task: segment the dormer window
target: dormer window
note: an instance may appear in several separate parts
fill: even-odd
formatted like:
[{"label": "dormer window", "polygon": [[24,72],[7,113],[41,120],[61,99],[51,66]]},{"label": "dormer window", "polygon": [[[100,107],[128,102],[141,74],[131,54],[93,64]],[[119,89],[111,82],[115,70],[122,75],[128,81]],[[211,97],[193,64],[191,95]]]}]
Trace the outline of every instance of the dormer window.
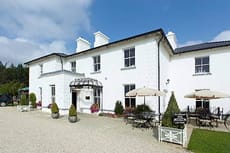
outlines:
[{"label": "dormer window", "polygon": [[210,72],[209,65],[210,65],[209,62],[209,56],[204,56],[206,57],[196,57],[195,60],[195,72],[196,74],[203,73],[209,73]]}]

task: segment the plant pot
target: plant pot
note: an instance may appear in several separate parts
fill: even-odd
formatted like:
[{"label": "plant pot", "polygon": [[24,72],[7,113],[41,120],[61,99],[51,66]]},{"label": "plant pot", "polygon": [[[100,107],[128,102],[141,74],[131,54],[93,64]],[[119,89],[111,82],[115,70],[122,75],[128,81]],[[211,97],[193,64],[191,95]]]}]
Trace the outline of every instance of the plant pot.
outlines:
[{"label": "plant pot", "polygon": [[77,116],[69,116],[68,119],[70,123],[74,123],[77,122]]},{"label": "plant pot", "polygon": [[51,113],[51,117],[54,119],[58,119],[60,115],[58,114],[60,113]]}]

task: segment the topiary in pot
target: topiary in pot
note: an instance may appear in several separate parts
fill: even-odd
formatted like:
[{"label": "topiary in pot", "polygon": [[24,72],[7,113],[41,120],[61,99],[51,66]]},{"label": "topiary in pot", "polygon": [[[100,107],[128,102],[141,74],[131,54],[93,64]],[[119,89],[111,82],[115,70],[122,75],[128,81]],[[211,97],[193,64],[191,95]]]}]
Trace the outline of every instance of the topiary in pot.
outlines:
[{"label": "topiary in pot", "polygon": [[54,102],[53,101],[51,108],[51,116],[54,120],[55,119],[59,118],[60,114],[59,116],[59,110],[58,105]]},{"label": "topiary in pot", "polygon": [[26,95],[21,95],[20,101],[20,105],[28,105],[26,97]]},{"label": "topiary in pot", "polygon": [[35,93],[30,93],[29,98],[29,99],[31,102],[32,107],[35,108],[36,108],[36,97]]},{"label": "topiary in pot", "polygon": [[116,101],[116,102],[115,106],[114,111],[116,115],[122,115],[124,111],[123,105],[122,105],[121,101]]},{"label": "topiary in pot", "polygon": [[73,123],[77,121],[77,114],[75,106],[72,104],[70,107],[69,111],[69,115],[68,118],[69,122]]},{"label": "topiary in pot", "polygon": [[174,93],[173,91],[169,101],[166,111],[164,114],[162,121],[162,125],[167,127],[178,128],[179,128],[179,125],[177,125],[173,124],[173,118],[175,113],[179,113],[180,111],[179,107],[178,106],[177,102],[174,95]]}]

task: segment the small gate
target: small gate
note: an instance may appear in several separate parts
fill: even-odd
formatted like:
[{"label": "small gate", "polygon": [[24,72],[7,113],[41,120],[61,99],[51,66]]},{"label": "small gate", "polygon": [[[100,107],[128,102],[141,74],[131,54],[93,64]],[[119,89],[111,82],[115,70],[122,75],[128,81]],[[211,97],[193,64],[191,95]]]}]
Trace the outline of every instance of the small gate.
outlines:
[{"label": "small gate", "polygon": [[158,137],[159,141],[165,141],[174,143],[183,145],[183,147],[185,147],[187,139],[187,129],[186,125],[184,129],[179,129],[175,128],[165,127],[159,126],[158,129]]}]

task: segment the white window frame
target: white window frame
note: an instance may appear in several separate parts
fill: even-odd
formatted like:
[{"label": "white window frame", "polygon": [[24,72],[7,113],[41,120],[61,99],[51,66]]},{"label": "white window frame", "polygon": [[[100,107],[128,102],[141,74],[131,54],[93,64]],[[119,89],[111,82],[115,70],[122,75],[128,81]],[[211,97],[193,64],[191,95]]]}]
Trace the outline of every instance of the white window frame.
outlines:
[{"label": "white window frame", "polygon": [[40,68],[40,74],[43,74],[43,64],[39,64]]},{"label": "white window frame", "polygon": [[72,61],[71,64],[71,70],[72,72],[76,72],[76,61]]},{"label": "white window frame", "polygon": [[[136,61],[135,53],[136,55],[135,51],[135,47],[131,47],[123,49],[124,53],[124,66],[125,68],[130,67],[135,67]],[[131,52],[134,51],[134,54],[131,55]]]},{"label": "white window frame", "polygon": [[[126,93],[136,88],[136,85],[134,84],[124,84],[124,103],[125,107],[131,107],[132,108],[136,107],[136,98],[134,97],[126,97]],[[129,102],[128,106],[126,106],[126,100],[128,100],[128,104]],[[135,104],[133,105],[135,106],[132,106],[132,102],[133,100]],[[126,89],[127,85],[129,89],[128,90],[127,92]],[[131,86],[133,86],[135,87],[131,89]]]},{"label": "white window frame", "polygon": [[101,71],[101,56],[99,55],[95,56],[93,56],[93,70],[94,72],[98,72]]},{"label": "white window frame", "polygon": [[55,100],[56,90],[55,85],[50,85],[51,89],[51,101],[52,103],[56,101]]},{"label": "white window frame", "polygon": [[[208,56],[203,56],[201,57],[195,57],[195,74],[201,74],[210,73],[210,57]],[[208,58],[208,63],[204,63],[204,58]],[[196,60],[201,60],[200,64],[196,64]],[[208,66],[208,71],[205,71],[205,70],[204,66],[205,67]]]}]

